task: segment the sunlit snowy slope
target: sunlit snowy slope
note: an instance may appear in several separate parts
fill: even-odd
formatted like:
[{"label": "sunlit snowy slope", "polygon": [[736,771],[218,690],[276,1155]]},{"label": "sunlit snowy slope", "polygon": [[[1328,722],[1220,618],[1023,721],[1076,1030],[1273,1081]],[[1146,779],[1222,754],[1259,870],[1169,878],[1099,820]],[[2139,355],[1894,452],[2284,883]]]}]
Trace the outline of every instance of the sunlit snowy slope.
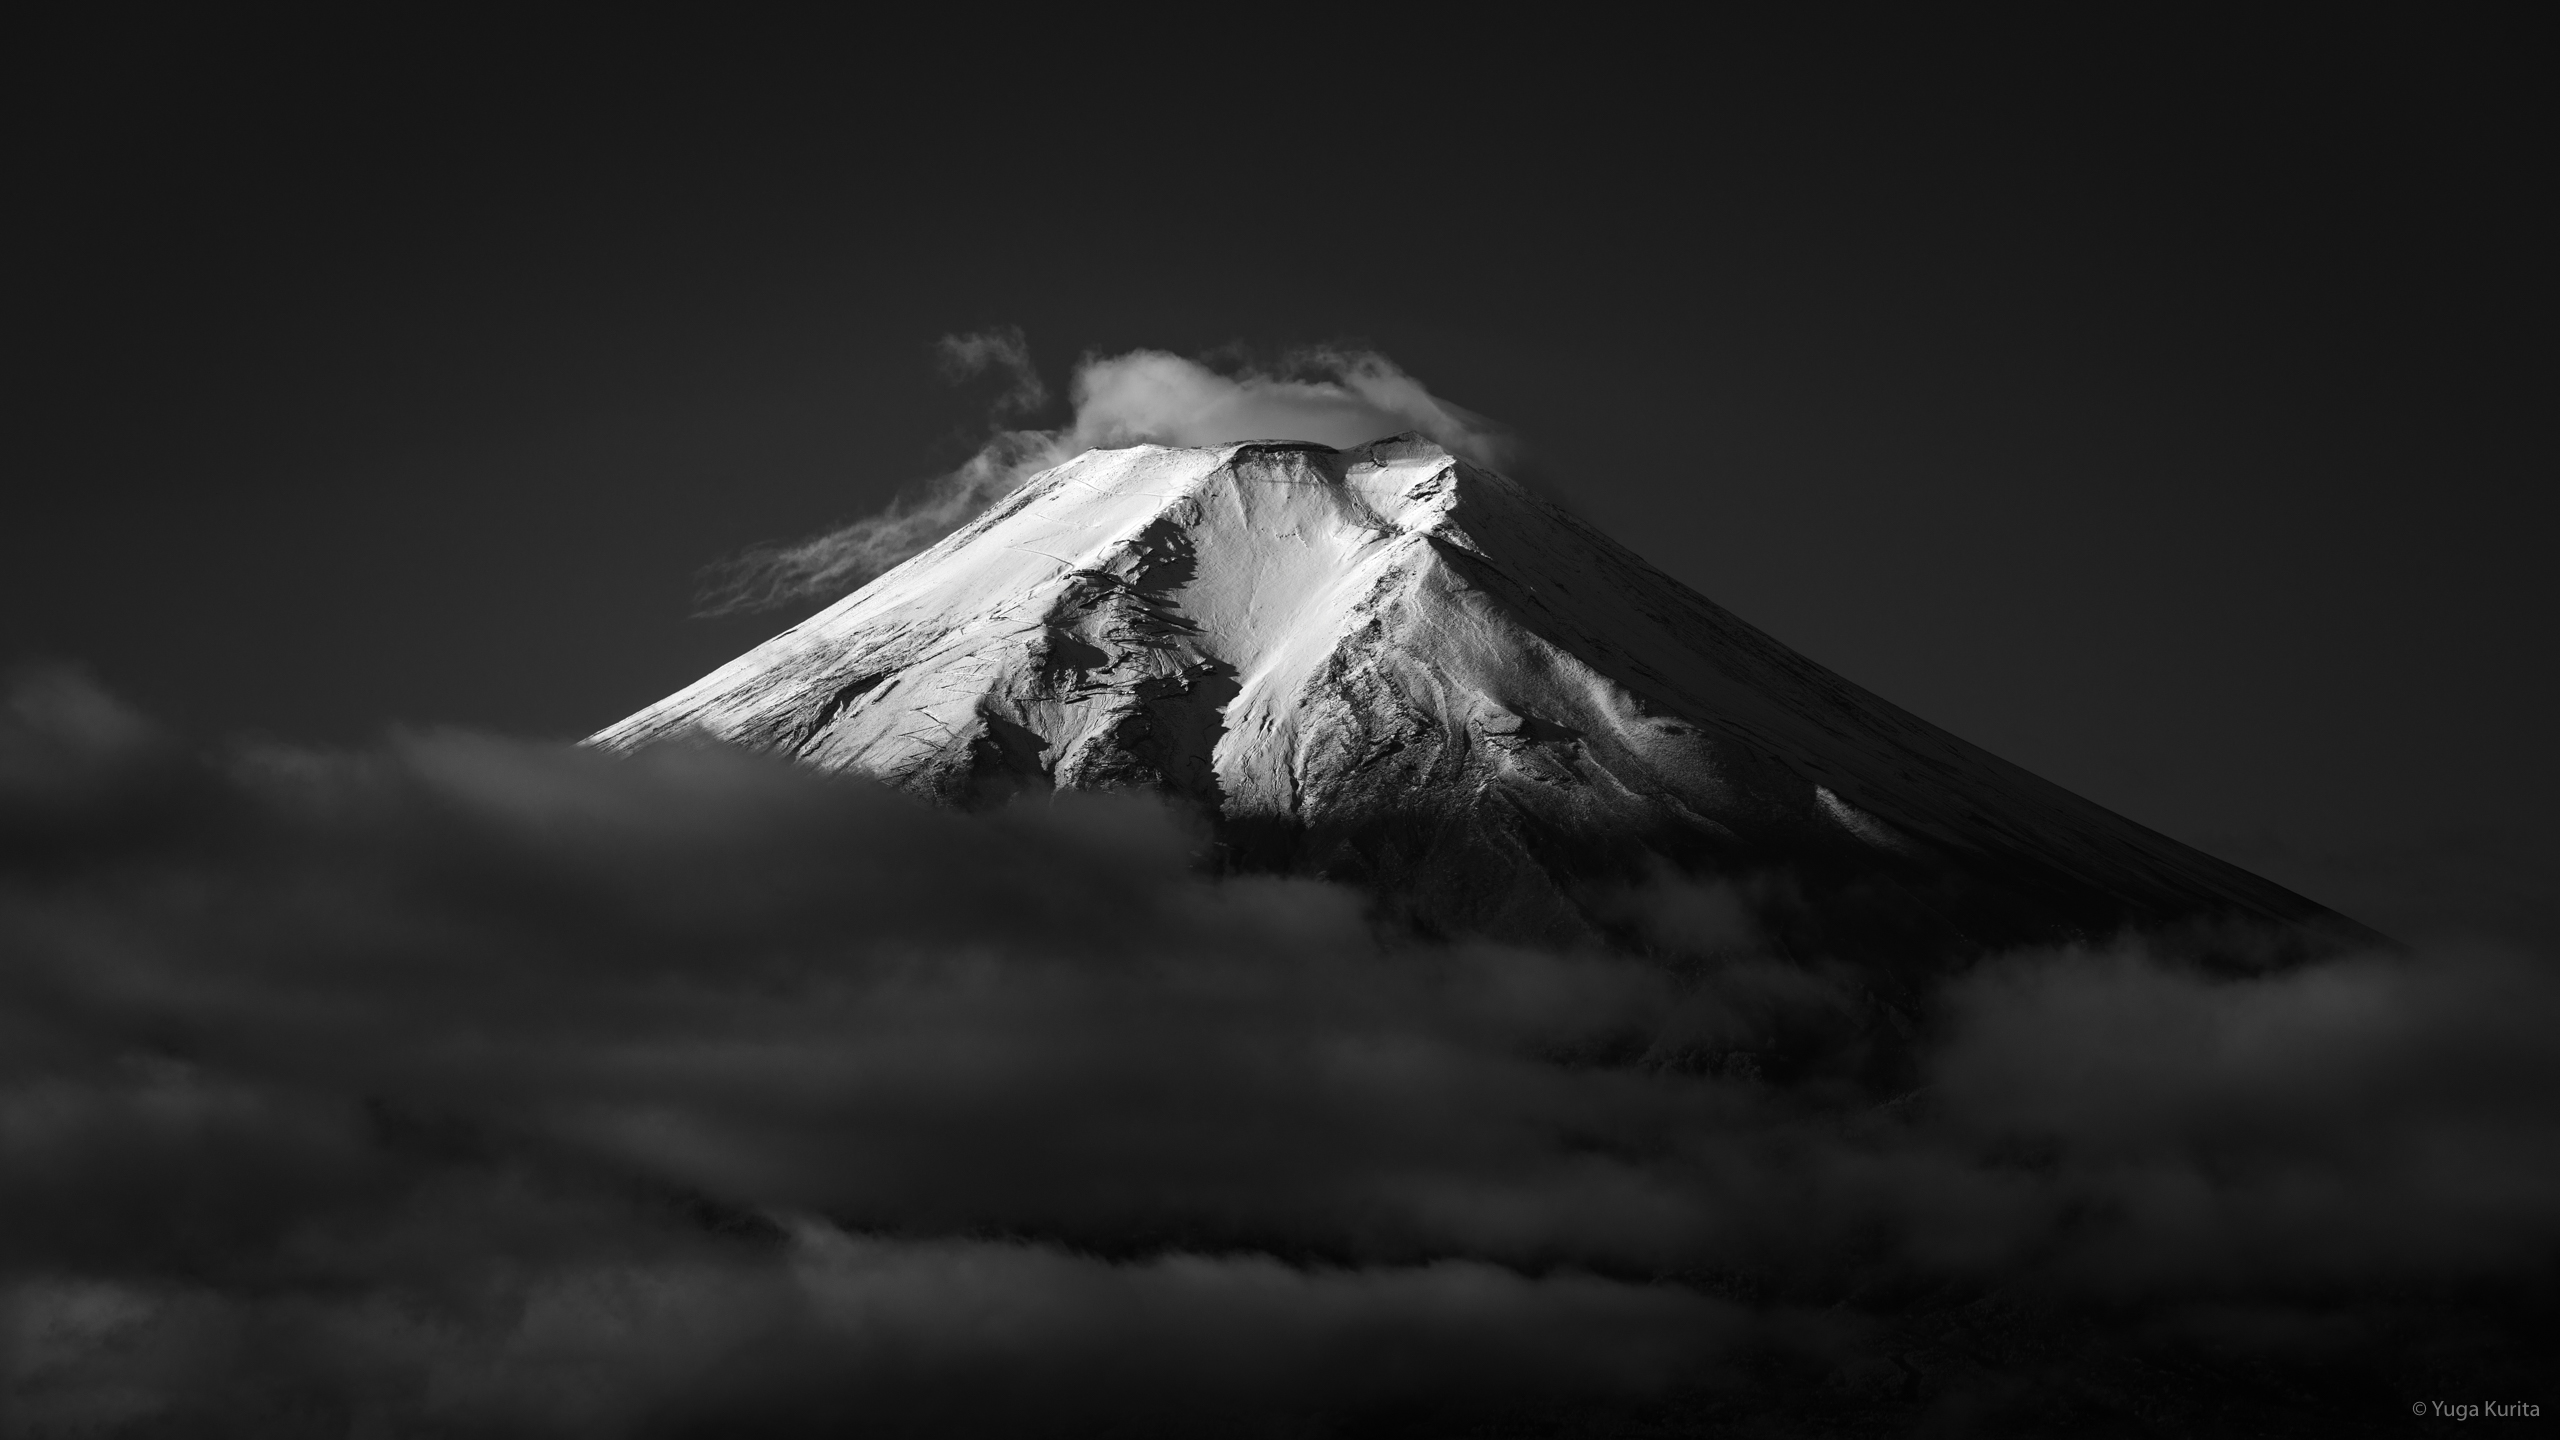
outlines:
[{"label": "sunlit snowy slope", "polygon": [[959,805],[1035,787],[1158,787],[1202,802],[1231,865],[1333,875],[1375,885],[1409,916],[1441,929],[1556,938],[1608,930],[1626,885],[1666,873],[1733,875],[1792,916],[1792,945],[1945,954],[2134,925],[2250,920],[2353,931],[2306,900],[2095,806],[1922,721],[1799,656],[1517,484],[1410,434],[1343,452],[1296,442],[1093,450],[1038,477],[981,518],[842,601],[593,738],[622,749],[696,732],[883,779]]}]

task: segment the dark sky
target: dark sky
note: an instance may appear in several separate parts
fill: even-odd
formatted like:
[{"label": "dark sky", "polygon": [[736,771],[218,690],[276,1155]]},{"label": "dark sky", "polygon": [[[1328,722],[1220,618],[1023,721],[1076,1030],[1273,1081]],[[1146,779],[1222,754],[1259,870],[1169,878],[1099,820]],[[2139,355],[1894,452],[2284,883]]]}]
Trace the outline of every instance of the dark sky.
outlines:
[{"label": "dark sky", "polygon": [[1057,386],[1080,352],[1360,342],[1524,437],[1533,478],[1666,569],[1849,678],[2099,801],[2339,904],[2378,864],[2468,877],[2494,907],[2543,884],[2560,782],[2552,731],[2552,167],[2542,51],[2524,31],[2330,27],[2315,35],[1957,32],[1455,37],[1357,32],[1209,38],[969,33],[458,33],[418,16],[362,34],[122,20],[28,46],[15,168],[11,499],[0,535],[0,657],[76,660],[140,705],[196,730],[353,742],[400,723],[580,735],[671,689],[795,617],[687,619],[698,566],[862,512],[969,451],[989,397],[937,378],[937,336],[1019,324]]}]

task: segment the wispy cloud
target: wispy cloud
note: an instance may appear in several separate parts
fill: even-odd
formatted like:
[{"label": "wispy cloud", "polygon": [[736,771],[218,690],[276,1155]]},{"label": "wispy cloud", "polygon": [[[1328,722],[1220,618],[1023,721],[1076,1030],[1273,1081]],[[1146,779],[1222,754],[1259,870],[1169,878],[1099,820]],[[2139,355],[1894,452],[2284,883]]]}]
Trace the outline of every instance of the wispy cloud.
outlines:
[{"label": "wispy cloud", "polygon": [[943,375],[953,381],[969,380],[992,369],[1000,371],[1009,384],[991,406],[991,414],[999,419],[1023,418],[1036,414],[1049,400],[1048,388],[1032,362],[1026,337],[1019,328],[1007,326],[981,332],[947,335],[937,341],[936,352]]},{"label": "wispy cloud", "polygon": [[950,534],[1032,476],[1068,457],[1055,438],[1042,432],[1001,431],[959,467],[900,494],[879,511],[820,534],[793,541],[756,545],[705,570],[696,613],[707,616],[758,612],[813,599],[830,599],[849,593]]},{"label": "wispy cloud", "polygon": [[1420,431],[1467,459],[1494,465],[1505,458],[1512,442],[1494,423],[1433,396],[1424,384],[1375,351],[1317,347],[1292,353],[1278,367],[1225,373],[1168,352],[1148,350],[1082,360],[1074,378],[1075,420],[1063,439],[1071,451],[1143,443],[1195,446],[1256,439],[1294,439],[1344,447],[1407,431]]},{"label": "wispy cloud", "polygon": [[1467,459],[1492,466],[1508,458],[1513,441],[1497,424],[1434,396],[1422,382],[1374,351],[1323,346],[1291,352],[1274,366],[1221,369],[1164,351],[1140,350],[1112,356],[1086,355],[1077,365],[1069,388],[1073,416],[1053,429],[1005,428],[1036,413],[1049,399],[1021,330],[1010,328],[943,337],[936,350],[945,375],[961,380],[996,370],[1009,382],[991,409],[996,427],[980,450],[961,466],[907,490],[880,511],[805,540],[756,546],[710,569],[700,600],[701,614],[743,613],[848,593],[953,531],[1035,474],[1087,450],[1145,443],[1198,446],[1259,439],[1292,439],[1345,447],[1407,431],[1420,431]]}]

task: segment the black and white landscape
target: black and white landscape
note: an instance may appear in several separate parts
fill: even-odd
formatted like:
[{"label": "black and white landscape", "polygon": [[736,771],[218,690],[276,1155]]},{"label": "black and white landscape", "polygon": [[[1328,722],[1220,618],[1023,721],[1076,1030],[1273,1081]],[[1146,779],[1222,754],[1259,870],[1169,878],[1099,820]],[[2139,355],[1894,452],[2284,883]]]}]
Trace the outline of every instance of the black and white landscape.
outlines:
[{"label": "black and white landscape", "polygon": [[[317,69],[255,34],[205,26],[62,37],[38,164],[21,458],[44,488],[0,545],[0,1434],[36,1436],[1773,1436],[2538,1433],[2560,1396],[2560,915],[2551,890],[2547,525],[2547,279],[2512,105],[2523,50],[2360,33],[2323,52],[2065,41],[2039,81],[1962,42],[1751,41],[1751,63],[1610,48],[1583,88],[1412,47],[1215,66],[972,51],[962,98],[832,44],[718,46],[397,36]],[[1332,105],[1265,103],[1275,74]]]}]

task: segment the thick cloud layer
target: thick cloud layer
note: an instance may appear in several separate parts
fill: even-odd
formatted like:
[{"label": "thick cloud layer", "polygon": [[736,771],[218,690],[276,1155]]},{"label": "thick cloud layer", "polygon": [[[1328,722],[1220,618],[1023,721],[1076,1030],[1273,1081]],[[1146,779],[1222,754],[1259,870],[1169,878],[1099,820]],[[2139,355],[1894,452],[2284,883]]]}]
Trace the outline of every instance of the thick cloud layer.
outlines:
[{"label": "thick cloud layer", "polygon": [[2154,1413],[2212,1415],[2266,1365],[2359,1376],[2356,1403],[2407,1405],[2426,1376],[2512,1377],[2547,1328],[2560,1255],[2560,1066],[2548,1044],[2560,982],[2543,962],[2491,947],[2373,956],[2240,981],[2206,979],[2124,947],[1987,964],[1939,997],[1917,1094],[1870,1096],[1850,1081],[1877,1031],[1852,974],[1758,956],[1713,886],[1674,881],[1629,899],[1662,943],[1651,957],[1409,944],[1372,931],[1357,895],[1304,881],[1202,877],[1187,819],[1141,799],[1064,795],[970,818],[731,752],[666,749],[634,759],[470,735],[403,736],[368,752],[189,751],[74,678],[23,682],[0,736],[0,1430],[601,1434],[822,1430],[859,1421],[869,1433],[1300,1433],[1600,1416],[2030,1414],[2076,1386],[2154,1387]]},{"label": "thick cloud layer", "polygon": [[1089,450],[1147,443],[1194,446],[1255,439],[1293,439],[1345,447],[1408,431],[1424,432],[1461,456],[1492,465],[1507,456],[1511,441],[1494,423],[1440,399],[1384,356],[1363,349],[1315,348],[1291,353],[1278,367],[1222,370],[1163,351],[1140,350],[1107,357],[1088,354],[1077,364],[1070,392],[1074,417],[1056,430],[1008,428],[1047,404],[1048,393],[1018,328],[943,338],[938,351],[945,373],[958,379],[998,370],[1007,383],[992,409],[998,428],[970,461],[903,494],[879,512],[796,542],[757,547],[713,569],[702,597],[704,613],[751,611],[849,592],[964,524],[1032,475]]}]

